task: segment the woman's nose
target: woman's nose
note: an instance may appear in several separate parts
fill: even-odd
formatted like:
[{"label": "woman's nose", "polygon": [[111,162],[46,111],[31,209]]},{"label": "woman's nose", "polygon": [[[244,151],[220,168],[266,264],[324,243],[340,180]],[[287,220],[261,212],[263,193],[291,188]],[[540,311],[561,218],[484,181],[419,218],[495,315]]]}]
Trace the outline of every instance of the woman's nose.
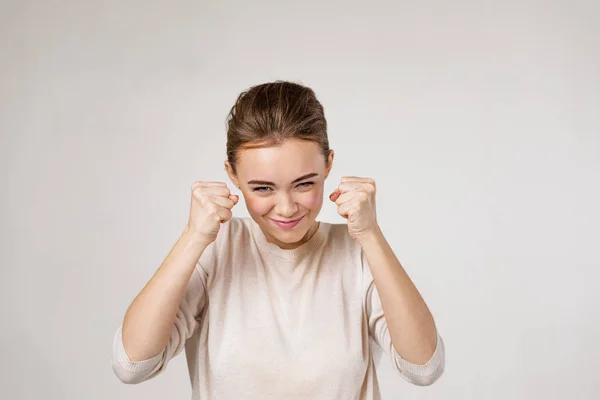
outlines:
[{"label": "woman's nose", "polygon": [[290,218],[296,214],[298,210],[298,206],[294,200],[290,195],[284,193],[279,196],[278,197],[275,209],[276,213],[281,216],[286,218]]}]

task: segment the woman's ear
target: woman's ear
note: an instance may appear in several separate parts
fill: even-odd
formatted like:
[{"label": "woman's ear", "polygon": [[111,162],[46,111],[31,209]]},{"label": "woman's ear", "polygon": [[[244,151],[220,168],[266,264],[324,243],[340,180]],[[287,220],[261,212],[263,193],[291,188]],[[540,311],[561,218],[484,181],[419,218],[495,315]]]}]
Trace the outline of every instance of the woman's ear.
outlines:
[{"label": "woman's ear", "polygon": [[325,178],[326,180],[331,170],[334,158],[334,152],[332,149],[328,157],[326,168]]},{"label": "woman's ear", "polygon": [[233,185],[240,189],[239,180],[238,182],[237,176],[233,169],[233,168],[229,162],[230,161],[225,161],[224,165],[227,173]]}]

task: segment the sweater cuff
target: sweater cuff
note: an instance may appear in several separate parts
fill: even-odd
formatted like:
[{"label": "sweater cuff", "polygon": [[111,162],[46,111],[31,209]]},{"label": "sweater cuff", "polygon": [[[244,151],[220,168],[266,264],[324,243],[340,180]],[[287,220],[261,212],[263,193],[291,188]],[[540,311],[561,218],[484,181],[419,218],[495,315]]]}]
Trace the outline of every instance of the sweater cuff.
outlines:
[{"label": "sweater cuff", "polygon": [[392,345],[393,357],[396,365],[400,371],[403,371],[418,377],[427,377],[439,374],[439,369],[444,367],[445,361],[445,352],[443,340],[438,332],[437,337],[437,341],[435,350],[432,356],[426,364],[422,365],[412,363],[405,360],[398,354]]},{"label": "sweater cuff", "polygon": [[114,354],[120,366],[129,372],[134,373],[145,372],[152,369],[159,364],[164,352],[164,351],[149,359],[138,361],[132,361],[126,352],[124,348],[122,337],[122,326],[120,326],[115,335],[113,345]]}]

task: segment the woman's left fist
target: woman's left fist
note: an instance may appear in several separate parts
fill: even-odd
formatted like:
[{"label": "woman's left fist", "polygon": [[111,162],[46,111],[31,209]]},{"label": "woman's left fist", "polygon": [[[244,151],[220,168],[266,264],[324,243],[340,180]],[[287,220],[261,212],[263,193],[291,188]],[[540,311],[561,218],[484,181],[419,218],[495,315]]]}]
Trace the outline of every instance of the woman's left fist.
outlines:
[{"label": "woman's left fist", "polygon": [[351,237],[359,242],[366,237],[379,231],[376,215],[376,188],[375,181],[370,178],[348,177],[342,177],[340,184],[329,197],[331,201],[335,202],[338,207],[337,211],[343,218],[347,219],[349,232]]}]

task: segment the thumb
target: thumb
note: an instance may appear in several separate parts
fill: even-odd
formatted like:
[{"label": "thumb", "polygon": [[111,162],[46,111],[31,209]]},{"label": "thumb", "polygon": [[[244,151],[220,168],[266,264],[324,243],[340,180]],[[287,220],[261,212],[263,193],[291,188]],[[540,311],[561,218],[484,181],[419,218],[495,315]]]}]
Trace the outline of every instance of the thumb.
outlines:
[{"label": "thumb", "polygon": [[338,198],[340,195],[340,193],[338,189],[335,189],[330,195],[329,197],[332,202],[335,202]]},{"label": "thumb", "polygon": [[233,201],[234,205],[236,205],[239,201],[239,196],[234,194],[230,194],[229,197],[230,200]]}]

